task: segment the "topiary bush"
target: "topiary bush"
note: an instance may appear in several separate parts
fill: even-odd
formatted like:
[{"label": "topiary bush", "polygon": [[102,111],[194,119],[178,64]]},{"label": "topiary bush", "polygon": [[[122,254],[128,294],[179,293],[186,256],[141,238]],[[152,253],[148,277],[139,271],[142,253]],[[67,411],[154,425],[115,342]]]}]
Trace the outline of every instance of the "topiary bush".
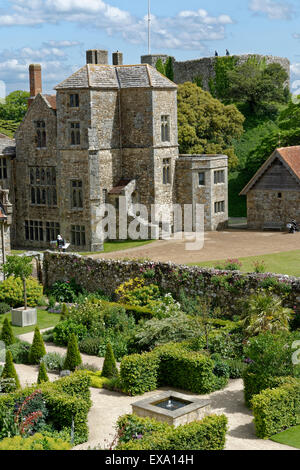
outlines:
[{"label": "topiary bush", "polygon": [[244,390],[244,396],[246,405],[251,409],[253,397],[261,393],[263,390],[271,388],[276,388],[286,383],[294,380],[293,377],[289,376],[273,377],[275,376],[266,376],[262,374],[255,374],[248,370],[243,374]]},{"label": "topiary bush", "polygon": [[3,324],[0,339],[4,342],[6,346],[9,346],[13,344],[16,340],[13,333],[10,321],[7,319],[9,318],[5,318]]},{"label": "topiary bush", "polygon": [[211,415],[206,417],[200,421],[194,422],[175,428],[167,424],[148,418],[142,418],[132,415],[127,415],[118,419],[119,441],[116,450],[195,450],[223,450],[225,446],[225,442],[228,422],[224,415]]},{"label": "topiary bush", "polygon": [[43,450],[53,450],[55,451],[62,450],[66,451],[71,449],[71,444],[60,439],[42,435],[40,432],[35,435],[25,438],[18,436],[3,439],[0,443],[0,450],[8,450],[12,451],[19,450],[32,450],[36,451]]},{"label": "topiary bush", "polygon": [[[23,287],[22,279],[11,276],[6,279],[0,283],[0,301],[8,304],[14,308],[20,307],[24,306]],[[34,307],[38,305],[39,300],[43,295],[43,286],[36,280],[38,279],[30,278],[26,280],[27,303],[29,307]]]},{"label": "topiary bush", "polygon": [[70,337],[68,344],[67,352],[66,357],[64,364],[64,369],[67,370],[74,371],[78,365],[82,364],[82,359],[79,351],[77,338],[75,334],[73,332]]},{"label": "topiary bush", "polygon": [[38,377],[37,382],[39,384],[46,382],[49,382],[49,380],[46,369],[45,364],[44,362],[41,362],[39,369]]},{"label": "topiary bush", "polygon": [[[14,384],[13,389],[18,389],[21,387],[18,375],[17,375],[13,362],[12,352],[8,351],[6,353],[6,358],[4,367],[1,375],[1,379],[14,379]],[[6,392],[12,391],[10,390],[6,390]]]},{"label": "topiary bush", "polygon": [[33,341],[29,352],[29,360],[30,364],[39,364],[42,358],[46,355],[46,351],[43,339],[38,327],[35,328],[35,329]]},{"label": "topiary bush", "polygon": [[55,344],[63,346],[67,345],[71,334],[75,334],[79,341],[85,338],[88,334],[88,328],[84,325],[78,324],[70,320],[65,321],[61,322],[56,325],[53,331],[53,339]]},{"label": "topiary bush", "polygon": [[148,391],[155,390],[157,386],[159,363],[159,358],[157,354],[151,353],[144,353],[139,355],[135,354],[123,357],[120,368],[120,373],[122,388],[125,393],[133,396],[142,394]]},{"label": "topiary bush", "polygon": [[117,376],[118,376],[118,370],[116,364],[116,362],[112,348],[110,343],[107,344],[107,345],[105,357],[103,366],[102,371],[102,376],[104,377],[111,378]]}]

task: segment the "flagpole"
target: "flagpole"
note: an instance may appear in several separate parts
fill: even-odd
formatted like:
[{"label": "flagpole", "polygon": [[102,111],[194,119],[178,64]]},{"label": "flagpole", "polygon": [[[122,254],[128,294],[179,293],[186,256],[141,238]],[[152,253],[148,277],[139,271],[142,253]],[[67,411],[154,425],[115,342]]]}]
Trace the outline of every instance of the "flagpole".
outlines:
[{"label": "flagpole", "polygon": [[151,0],[148,0],[148,53],[150,56],[151,52]]}]

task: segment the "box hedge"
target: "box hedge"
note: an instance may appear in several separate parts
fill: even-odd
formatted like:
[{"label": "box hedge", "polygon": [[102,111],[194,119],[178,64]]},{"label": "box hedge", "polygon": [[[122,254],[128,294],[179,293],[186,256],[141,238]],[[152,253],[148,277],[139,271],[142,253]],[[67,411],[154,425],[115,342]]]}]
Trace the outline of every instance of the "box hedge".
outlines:
[{"label": "box hedge", "polygon": [[142,354],[134,354],[129,356],[125,356],[121,362],[120,371],[121,382],[123,391],[128,394],[133,396],[145,393],[145,392],[154,390],[157,388],[158,382],[159,356],[154,353],[144,353]]},{"label": "box hedge", "polygon": [[21,436],[17,436],[3,439],[0,443],[0,451],[5,450],[15,451],[16,450],[32,450],[36,451],[43,450],[70,450],[71,446],[69,443],[57,438],[52,438],[38,433],[34,435],[27,438],[22,438]]},{"label": "box hedge", "polygon": [[139,306],[106,301],[102,299],[99,303],[104,307],[112,307],[123,308],[126,312],[128,316],[132,315],[134,318],[136,322],[137,322],[142,319],[150,319],[154,316],[152,311],[148,308]]},{"label": "box hedge", "polygon": [[252,404],[256,434],[258,438],[266,439],[290,427],[300,424],[300,379],[290,379],[290,382],[277,388],[264,390],[259,394],[254,396],[252,400]]},{"label": "box hedge", "polygon": [[[60,431],[64,428],[71,429],[72,423],[72,419],[74,419],[74,444],[86,442],[88,438],[88,413],[92,403],[90,397],[90,377],[84,372],[79,371],[68,377],[63,378],[52,383],[46,383],[39,385],[39,389],[43,394],[49,414],[48,418],[54,425],[56,429]],[[6,394],[0,395],[0,418],[2,409],[7,409],[13,407],[16,400],[24,399],[30,395],[37,387],[31,387],[12,394]],[[0,419],[0,429],[2,424]]]},{"label": "box hedge", "polygon": [[161,423],[150,418],[141,418],[134,415],[127,415],[118,419],[118,425],[120,437],[116,450],[195,450],[223,450],[225,446],[227,427],[228,422],[226,416],[222,415],[213,415],[205,417],[203,420],[190,423],[176,428],[165,423]]},{"label": "box hedge", "polygon": [[284,384],[294,380],[292,377],[280,377],[268,376],[261,374],[256,374],[246,371],[243,376],[244,388],[244,392],[245,402],[248,407],[251,408],[252,399],[255,395],[260,394],[263,390],[268,389],[276,388]]},{"label": "box hedge", "polygon": [[214,367],[214,361],[203,353],[187,351],[182,344],[169,343],[165,345],[158,347],[149,353],[135,354],[124,357],[121,363],[120,373],[121,379],[121,385],[124,392],[133,395],[143,394],[148,391],[154,390],[159,386],[168,386],[175,387],[201,394],[205,394],[224,387],[228,381],[228,377],[218,377],[213,373]]}]

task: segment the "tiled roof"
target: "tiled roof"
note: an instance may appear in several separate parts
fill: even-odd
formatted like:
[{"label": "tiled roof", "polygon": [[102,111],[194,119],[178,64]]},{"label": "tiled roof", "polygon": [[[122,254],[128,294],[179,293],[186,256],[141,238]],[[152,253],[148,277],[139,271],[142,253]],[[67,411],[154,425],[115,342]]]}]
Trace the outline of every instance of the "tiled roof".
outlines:
[{"label": "tiled roof", "polygon": [[42,95],[49,105],[53,110],[56,110],[56,95],[46,95],[44,94]]},{"label": "tiled roof", "polygon": [[251,188],[255,185],[258,180],[264,173],[273,162],[277,158],[278,158],[290,169],[292,174],[300,181],[300,146],[294,146],[281,148],[276,149],[273,153],[260,168],[249,182],[244,188],[239,195],[246,195]]},{"label": "tiled roof", "polygon": [[15,141],[15,140],[10,138],[7,136],[3,134],[0,134],[0,155],[3,155],[14,156],[16,152]]},{"label": "tiled roof", "polygon": [[113,187],[109,192],[110,195],[114,195],[121,194],[122,190],[132,181],[128,179],[123,179],[118,182],[117,186]]},{"label": "tiled roof", "polygon": [[64,89],[91,88],[107,88],[111,89],[126,88],[166,88],[173,89],[177,88],[177,85],[161,74],[154,68],[147,64],[118,66],[102,65],[87,64],[64,81],[55,87],[56,90]]}]

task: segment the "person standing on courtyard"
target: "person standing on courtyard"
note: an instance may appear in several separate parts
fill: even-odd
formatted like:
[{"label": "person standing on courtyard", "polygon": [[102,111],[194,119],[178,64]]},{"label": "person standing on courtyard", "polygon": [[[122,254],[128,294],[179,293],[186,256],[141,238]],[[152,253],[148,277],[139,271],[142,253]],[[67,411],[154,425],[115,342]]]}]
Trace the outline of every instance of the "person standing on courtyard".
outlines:
[{"label": "person standing on courtyard", "polygon": [[58,235],[57,238],[57,247],[60,253],[63,251],[64,253],[65,251],[65,247],[64,249],[65,243],[65,242],[63,238],[62,239],[61,235]]}]

